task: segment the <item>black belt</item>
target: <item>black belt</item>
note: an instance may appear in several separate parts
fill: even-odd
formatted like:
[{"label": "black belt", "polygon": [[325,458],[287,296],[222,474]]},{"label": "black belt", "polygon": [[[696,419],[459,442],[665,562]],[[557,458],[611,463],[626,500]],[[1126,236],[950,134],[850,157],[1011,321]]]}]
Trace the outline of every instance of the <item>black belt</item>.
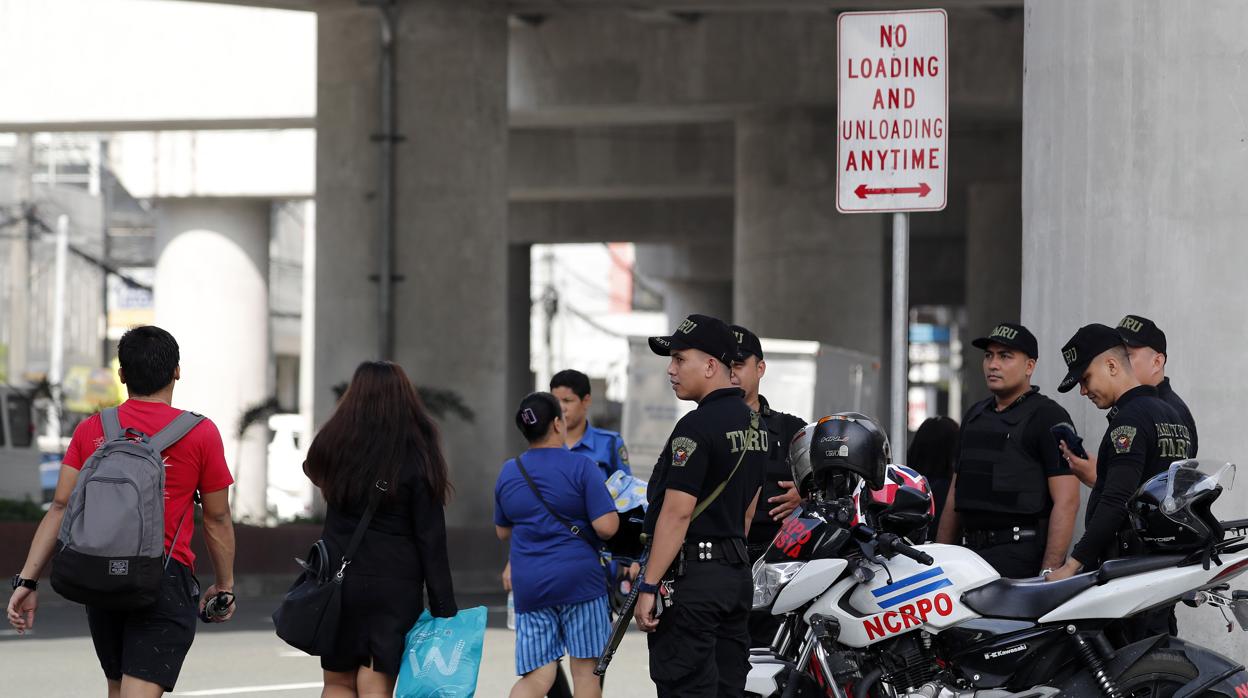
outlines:
[{"label": "black belt", "polygon": [[745,541],[740,539],[732,538],[731,539],[687,540],[682,547],[685,562],[704,562],[718,560],[724,560],[733,564],[750,564]]},{"label": "black belt", "polygon": [[1015,526],[998,529],[969,529],[964,532],[964,545],[973,550],[1015,543],[1037,541],[1046,535],[1047,531],[1037,527]]}]

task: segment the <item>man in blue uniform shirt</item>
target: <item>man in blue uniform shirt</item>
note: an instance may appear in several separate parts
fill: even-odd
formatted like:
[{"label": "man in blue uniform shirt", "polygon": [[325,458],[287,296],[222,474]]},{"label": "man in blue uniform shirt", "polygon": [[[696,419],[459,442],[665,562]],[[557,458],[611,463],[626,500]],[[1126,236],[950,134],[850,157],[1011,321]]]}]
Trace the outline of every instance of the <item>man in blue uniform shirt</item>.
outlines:
[{"label": "man in blue uniform shirt", "polygon": [[620,433],[594,427],[587,421],[592,400],[589,378],[583,373],[569,368],[555,374],[550,380],[550,390],[561,403],[565,423],[567,427],[566,444],[572,452],[582,454],[594,461],[603,472],[604,481],[617,471],[622,471],[628,475],[632,474],[624,441]]}]

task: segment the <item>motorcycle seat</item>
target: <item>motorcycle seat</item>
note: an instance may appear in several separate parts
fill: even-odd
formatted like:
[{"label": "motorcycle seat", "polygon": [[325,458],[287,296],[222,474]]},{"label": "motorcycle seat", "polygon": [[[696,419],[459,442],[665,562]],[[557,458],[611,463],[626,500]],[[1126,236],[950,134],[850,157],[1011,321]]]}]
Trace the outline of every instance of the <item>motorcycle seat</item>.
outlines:
[{"label": "motorcycle seat", "polygon": [[975,612],[987,617],[1034,620],[1046,614],[1080,593],[1097,584],[1097,573],[1089,572],[1051,583],[1041,578],[1018,579],[1000,578],[963,594],[962,601]]},{"label": "motorcycle seat", "polygon": [[1104,562],[1096,573],[1098,584],[1103,584],[1116,579],[1137,574],[1175,567],[1187,557],[1183,555],[1157,555],[1153,556],[1143,556],[1115,559]]}]

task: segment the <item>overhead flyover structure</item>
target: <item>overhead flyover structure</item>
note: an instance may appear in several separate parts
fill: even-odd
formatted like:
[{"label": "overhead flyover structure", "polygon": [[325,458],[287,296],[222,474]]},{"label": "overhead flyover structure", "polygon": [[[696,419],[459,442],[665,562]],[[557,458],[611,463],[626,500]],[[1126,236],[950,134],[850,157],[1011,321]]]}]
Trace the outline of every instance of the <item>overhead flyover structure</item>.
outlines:
[{"label": "overhead flyover structure", "polygon": [[[519,448],[510,419],[520,392],[529,388],[527,246],[534,243],[626,241],[645,243],[637,265],[667,291],[669,309],[715,308],[767,335],[817,340],[887,356],[888,234],[883,216],[842,216],[835,213],[835,20],[847,2],[489,2],[485,0],[426,0],[392,5],[395,78],[393,284],[394,355],[419,382],[460,392],[476,414],[472,423],[449,418],[442,427],[458,490],[448,516],[465,537],[461,550],[466,583],[492,584],[501,550],[488,539],[497,465]],[[317,179],[318,249],[315,377],[318,421],[332,409],[329,387],[347,378],[358,360],[375,355],[383,315],[376,313],[382,157],[379,13],[373,3],[318,1]],[[976,220],[995,227],[1001,219],[972,212],[971,199],[1017,219],[1022,81],[1022,15],[1019,3],[949,2],[951,36],[976,37],[950,46],[951,149],[949,210],[915,220],[912,302],[961,304],[973,297],[965,287],[968,229]],[[1017,315],[1017,298],[985,298],[995,308],[982,315]]]},{"label": "overhead flyover structure", "polygon": [[[763,335],[818,340],[887,357],[888,229],[882,216],[843,216],[835,213],[836,12],[941,5],[950,11],[950,204],[945,212],[914,218],[910,304],[969,305],[972,318],[1017,315],[1017,289],[976,293],[989,279],[968,269],[1018,269],[1016,246],[982,247],[969,241],[1018,238],[1024,28],[1021,2],[959,0],[943,2],[680,0],[401,0],[391,4],[350,0],[258,0],[228,4],[316,12],[314,81],[251,113],[218,109],[197,122],[197,105],[231,92],[206,78],[207,94],[173,89],[128,120],[98,110],[89,122],[7,123],[0,128],[39,130],[97,127],[127,130],[315,128],[315,182],[298,177],[272,191],[226,192],[230,179],[188,179],[199,188],[152,189],[176,199],[219,195],[234,213],[208,221],[217,226],[246,219],[250,241],[262,227],[246,199],[316,195],[315,335],[310,363],[315,423],[322,423],[334,406],[333,387],[348,379],[358,361],[382,355],[383,333],[392,333],[393,353],[419,384],[456,390],[476,415],[471,423],[450,416],[442,425],[457,488],[448,521],[462,541],[456,559],[466,585],[493,585],[502,550],[489,539],[492,485],[498,464],[518,448],[510,413],[520,394],[531,387],[528,351],[528,247],[536,243],[630,241],[644,244],[637,264],[667,291],[669,312],[710,307],[744,322]],[[392,13],[393,128],[383,122],[381,5]],[[172,202],[168,240],[205,228],[193,203]],[[280,161],[292,139],[275,139],[271,160]],[[252,264],[260,248],[243,247],[237,262]],[[383,314],[383,267],[393,272]],[[176,285],[180,277],[171,266],[161,280]],[[395,155],[392,169],[381,164],[386,147]],[[206,181],[227,183],[204,191]]]},{"label": "overhead flyover structure", "polygon": [[[446,430],[460,492],[449,513],[456,528],[485,531],[494,469],[513,448],[508,417],[528,363],[515,338],[528,330],[516,315],[528,304],[522,249],[533,242],[635,240],[655,245],[645,254],[671,257],[653,266],[671,275],[669,288],[725,305],[722,280],[680,273],[690,258],[723,259],[731,247],[733,315],[765,335],[838,340],[887,355],[883,308],[888,233],[879,218],[834,215],[831,115],[834,105],[835,12],[941,6],[949,12],[950,120],[949,207],[912,220],[911,303],[965,304],[971,330],[1020,314],[1042,342],[1038,384],[1052,391],[1059,347],[1076,325],[1147,311],[1171,333],[1171,366],[1200,420],[1206,448],[1235,454],[1238,394],[1198,356],[1192,336],[1210,337],[1221,352],[1245,344],[1236,261],[1248,257],[1238,227],[1248,158],[1242,157],[1247,96],[1229,77],[1246,67],[1240,28],[1248,24],[1248,6],[1235,0],[1209,0],[1198,7],[1155,0],[924,1],[830,0],[437,0],[398,3],[398,187],[395,305],[399,336],[395,354],[417,377],[457,388],[477,410],[476,423]],[[376,120],[376,11],[345,0],[255,0],[243,3],[318,12],[318,183],[321,236],[318,273],[317,414],[329,412],[325,390],[374,344],[372,269],[376,145],[368,139]],[[498,556],[484,531],[475,539],[487,552],[457,559],[480,570],[464,579],[488,583]],[[1098,434],[1104,424],[1075,397],[1065,400],[1087,434]],[[1245,648],[1214,639],[1184,618],[1181,631],[1242,657]],[[978,358],[968,350],[967,386],[975,387]],[[634,148],[666,154],[629,161]]]}]

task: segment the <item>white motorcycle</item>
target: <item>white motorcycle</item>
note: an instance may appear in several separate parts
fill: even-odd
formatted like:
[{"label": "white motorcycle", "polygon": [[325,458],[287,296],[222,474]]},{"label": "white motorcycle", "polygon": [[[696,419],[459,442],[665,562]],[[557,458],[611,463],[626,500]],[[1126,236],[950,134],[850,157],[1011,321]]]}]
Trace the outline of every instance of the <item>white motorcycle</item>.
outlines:
[{"label": "white motorcycle", "polygon": [[[1178,602],[1218,607],[1232,630],[1228,609],[1248,632],[1248,591],[1230,591],[1228,581],[1248,570],[1248,520],[1216,523],[1216,541],[1193,554],[1159,554],[1110,560],[1095,570],[1060,581],[1003,578],[974,552],[961,547],[937,544],[912,546],[896,534],[878,531],[863,523],[853,524],[853,502],[814,502],[790,517],[754,570],[754,606],[785,618],[770,647],[752,649],[746,691],[751,696],[866,698],[1046,698],[1050,696],[1166,697],[1203,696],[1248,697],[1248,673],[1241,662],[1166,634],[1130,643],[1121,634],[1122,619]],[[1234,465],[1209,470],[1193,460],[1172,464],[1168,492],[1161,507],[1185,512],[1198,497],[1207,516],[1209,502],[1232,483]]]}]

